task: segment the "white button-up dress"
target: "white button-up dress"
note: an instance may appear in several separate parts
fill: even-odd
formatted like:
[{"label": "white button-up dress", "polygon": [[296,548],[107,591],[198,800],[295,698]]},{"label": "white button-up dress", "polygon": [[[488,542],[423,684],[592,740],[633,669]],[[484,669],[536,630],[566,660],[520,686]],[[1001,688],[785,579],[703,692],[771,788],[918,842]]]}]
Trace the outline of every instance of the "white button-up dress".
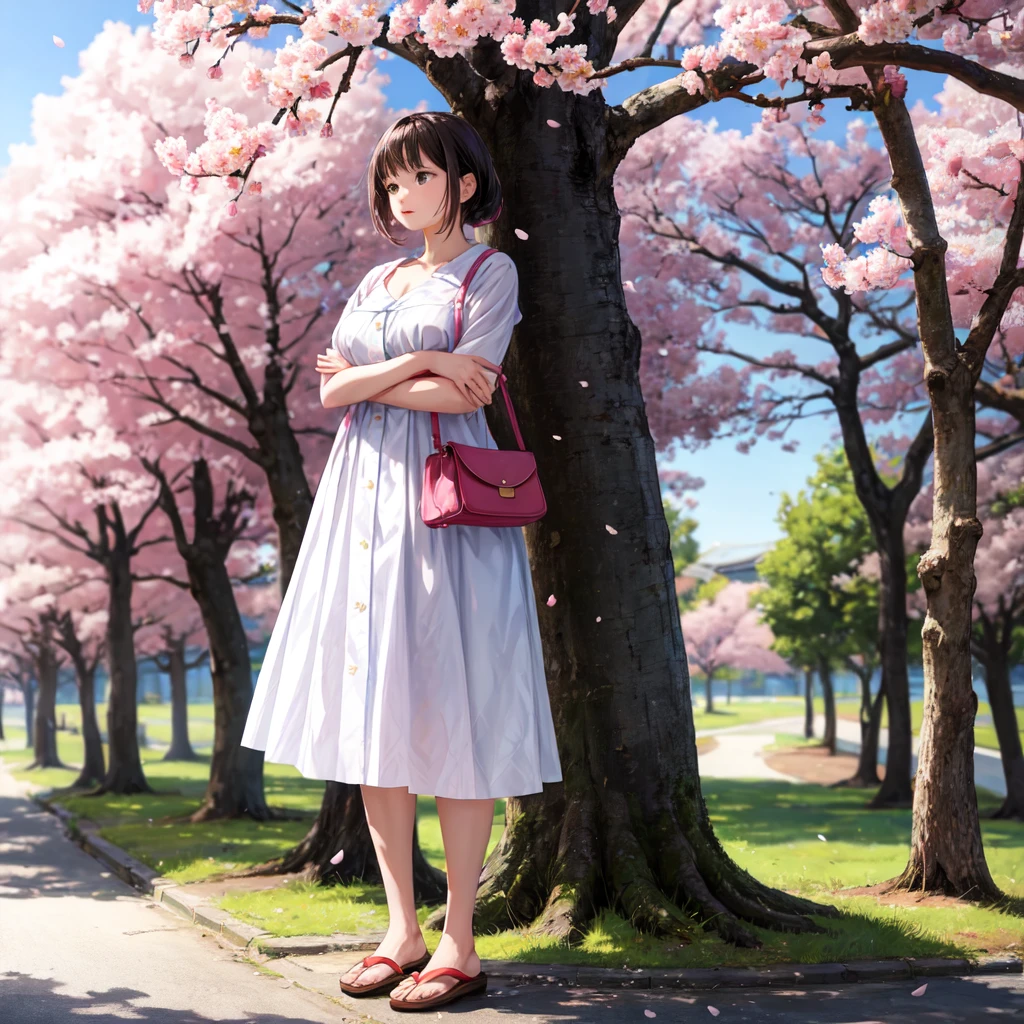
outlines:
[{"label": "white button-up dress", "polygon": [[[524,796],[562,778],[546,684],[535,600],[523,534],[520,528],[464,526],[429,529],[419,516],[425,458],[433,450],[430,413],[366,401],[349,406],[318,484],[310,517],[257,681],[241,744],[264,752],[268,762],[293,764],[304,777],[407,789],[412,793],[461,798]],[[479,242],[396,300],[382,281],[404,258],[371,269],[350,298],[333,333],[332,346],[351,364],[369,364],[421,349],[450,350],[454,329],[454,300],[465,274],[487,245]],[[502,363],[519,312],[517,268],[509,256],[499,251],[482,262],[466,292],[459,351]],[[466,414],[439,414],[442,439],[496,449],[482,409]]]}]

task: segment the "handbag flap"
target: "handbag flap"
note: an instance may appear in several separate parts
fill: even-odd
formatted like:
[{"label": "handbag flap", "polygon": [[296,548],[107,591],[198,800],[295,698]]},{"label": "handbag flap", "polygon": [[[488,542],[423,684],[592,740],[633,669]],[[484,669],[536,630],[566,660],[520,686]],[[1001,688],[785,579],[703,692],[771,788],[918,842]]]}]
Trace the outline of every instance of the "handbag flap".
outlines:
[{"label": "handbag flap", "polygon": [[536,463],[532,452],[515,450],[481,448],[455,442],[448,442],[448,446],[467,470],[482,481],[493,487],[505,486],[512,487],[520,486],[536,473]]}]

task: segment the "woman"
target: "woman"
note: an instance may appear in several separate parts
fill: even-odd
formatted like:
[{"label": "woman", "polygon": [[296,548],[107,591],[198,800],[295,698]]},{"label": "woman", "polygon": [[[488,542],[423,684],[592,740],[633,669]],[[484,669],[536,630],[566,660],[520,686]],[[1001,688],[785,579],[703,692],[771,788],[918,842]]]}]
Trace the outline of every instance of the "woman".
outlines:
[{"label": "woman", "polygon": [[[484,418],[519,313],[517,268],[505,253],[492,253],[480,264],[465,293],[462,335],[454,352],[454,299],[468,271],[488,246],[466,243],[463,226],[492,222],[501,209],[501,188],[483,140],[466,121],[450,113],[426,112],[403,116],[383,134],[371,157],[368,180],[373,227],[397,245],[396,228],[423,232],[423,252],[413,259],[392,261],[371,269],[348,301],[332,337],[332,349],[317,358],[323,405],[348,408],[317,489],[309,521],[256,685],[242,745],[266,751],[267,761],[294,764],[304,776],[359,784],[388,899],[390,926],[378,949],[340,978],[343,992],[362,995],[391,991],[394,1009],[426,1009],[487,987],[473,940],[472,912],[497,797],[534,793],[562,778],[547,692],[535,601],[522,531],[516,528],[461,526],[434,530],[421,521],[419,507],[425,459],[433,449],[430,411],[439,413],[442,439],[496,448]],[[435,795],[444,842],[448,880],[447,912],[441,941],[429,959],[415,913],[412,870],[413,824],[418,793]]]}]

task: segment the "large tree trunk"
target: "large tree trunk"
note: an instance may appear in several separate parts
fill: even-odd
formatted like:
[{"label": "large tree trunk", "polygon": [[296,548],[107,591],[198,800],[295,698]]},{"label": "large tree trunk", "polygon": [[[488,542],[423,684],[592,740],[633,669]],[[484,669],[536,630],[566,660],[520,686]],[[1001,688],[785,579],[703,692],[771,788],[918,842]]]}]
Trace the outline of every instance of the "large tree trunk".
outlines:
[{"label": "large tree trunk", "polygon": [[713,690],[714,670],[708,670],[705,674],[705,713],[710,714],[714,711],[713,702]]},{"label": "large tree trunk", "polygon": [[105,564],[108,588],[108,619],[106,637],[109,671],[107,726],[109,762],[103,782],[85,795],[95,796],[107,793],[126,795],[142,792],[153,792],[143,772],[138,743],[137,696],[138,683],[131,601],[132,593],[131,558],[128,540],[119,508],[112,506],[112,515],[108,517],[106,506],[97,506],[100,541],[108,545]]},{"label": "large tree trunk", "polygon": [[185,647],[186,638],[182,635],[171,639],[167,649],[167,670],[170,680],[172,723],[171,743],[163,758],[166,761],[194,761],[198,759],[190,742],[188,724],[186,652]]},{"label": "large tree trunk", "polygon": [[[571,97],[543,89],[522,106],[517,90],[484,94],[485,79],[441,82],[470,114],[494,158],[508,214],[486,229],[488,241],[517,261],[523,319],[504,363],[529,448],[535,453],[548,502],[546,518],[525,528],[563,777],[540,793],[507,799],[503,836],[484,865],[474,920],[480,933],[529,925],[529,932],[575,943],[601,908],[611,908],[637,929],[688,940],[701,924],[740,945],[759,946],[760,940],[744,921],[771,928],[808,930],[824,908],[765,886],[730,861],[713,833],[700,787],[687,662],[674,589],[674,572],[655,456],[638,377],[641,337],[626,311],[618,253],[619,221],[613,190],[614,161],[605,153],[608,111],[599,98]],[[515,443],[496,402],[486,414],[500,448]],[[546,118],[575,125],[571,133],[546,130]],[[527,246],[512,232],[514,226],[545,243]],[[434,928],[444,916],[441,907],[424,922]]]},{"label": "large tree trunk", "polygon": [[836,752],[836,707],[834,690],[831,673],[831,666],[827,657],[819,657],[818,673],[822,688],[823,696],[825,725],[822,745],[826,747],[833,756]]},{"label": "large tree trunk", "polygon": [[3,723],[4,699],[6,691],[6,687],[0,683],[0,740],[5,740],[5,736]]},{"label": "large tree trunk", "polygon": [[805,712],[804,735],[806,739],[811,739],[814,735],[814,715],[813,692],[813,669],[810,667],[805,667],[804,671],[805,679],[804,687],[805,705]]},{"label": "large tree trunk", "polygon": [[1006,798],[993,817],[1024,819],[1024,755],[1010,680],[1009,649],[1012,638],[1013,622],[1009,620],[995,621],[987,616],[981,616],[981,639],[975,645],[975,652],[985,671],[986,687],[999,746],[1007,789]]},{"label": "large tree trunk", "polygon": [[[892,882],[892,889],[945,892],[950,895],[995,900],[1002,896],[990,875],[983,851],[974,780],[974,721],[977,704],[971,672],[972,601],[975,583],[973,562],[982,527],[977,517],[974,388],[991,335],[982,344],[976,328],[996,327],[985,322],[1005,285],[998,277],[963,347],[955,338],[946,282],[945,243],[938,230],[929,185],[911,121],[904,102],[889,94],[873,108],[889,155],[913,260],[919,331],[924,355],[924,375],[935,428],[932,543],[917,567],[928,602],[922,634],[925,684],[924,708],[914,800],[910,859],[904,873]],[[1018,229],[1003,267],[1015,278],[1021,235]],[[888,90],[880,70],[868,71],[877,97]],[[1023,206],[1018,200],[1013,219],[1021,217]]]},{"label": "large tree trunk", "polygon": [[55,701],[58,678],[58,665],[52,639],[52,622],[46,617],[40,623],[33,637],[33,659],[39,687],[38,706],[36,710],[34,726],[34,758],[27,768],[67,767],[59,759],[56,744]]}]

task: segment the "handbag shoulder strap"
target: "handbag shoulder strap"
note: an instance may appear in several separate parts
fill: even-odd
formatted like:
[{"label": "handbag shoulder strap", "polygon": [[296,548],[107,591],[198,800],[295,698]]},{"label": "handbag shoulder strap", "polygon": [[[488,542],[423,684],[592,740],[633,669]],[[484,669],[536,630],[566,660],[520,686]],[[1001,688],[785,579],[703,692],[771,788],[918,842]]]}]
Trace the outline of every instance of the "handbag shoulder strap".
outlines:
[{"label": "handbag shoulder strap", "polygon": [[[455,314],[455,324],[452,342],[449,347],[449,353],[457,346],[462,334],[462,312],[468,287],[479,266],[491,255],[499,251],[493,248],[486,248],[474,262],[464,279],[457,294],[454,304]],[[508,378],[499,371],[498,380],[518,447],[522,451],[526,450],[511,400],[505,383]],[[433,441],[436,451],[442,449],[438,413],[431,411]]]}]

